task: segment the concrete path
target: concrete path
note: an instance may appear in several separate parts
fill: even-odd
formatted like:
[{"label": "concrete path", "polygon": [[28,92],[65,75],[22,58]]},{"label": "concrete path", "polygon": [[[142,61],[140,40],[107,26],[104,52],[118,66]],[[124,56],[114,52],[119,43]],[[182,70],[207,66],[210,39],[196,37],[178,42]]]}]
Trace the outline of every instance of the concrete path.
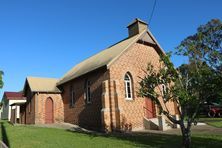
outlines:
[{"label": "concrete path", "polygon": [[[73,131],[89,133],[93,133],[102,134],[94,131],[88,130],[73,124],[67,123],[55,123],[53,124],[37,124],[32,126],[36,126],[39,127],[56,128],[63,129]],[[218,128],[214,127],[204,124],[199,124],[196,126],[192,126],[192,134],[209,134],[222,135],[222,128]],[[180,135],[181,135],[180,127],[176,129],[170,129],[165,131],[151,130],[144,130],[131,132],[133,135],[133,133],[138,134],[147,134],[151,133],[160,134]]]},{"label": "concrete path", "polygon": [[[218,135],[222,135],[222,128],[217,128],[212,126],[206,125],[200,125],[196,126],[192,126],[192,134],[198,134],[202,135],[200,134],[206,135],[204,134],[213,135],[211,134]],[[149,130],[137,131],[133,133],[149,133],[164,134],[178,135],[182,135],[181,134],[180,128],[176,128],[178,129],[170,129],[165,131]]]}]

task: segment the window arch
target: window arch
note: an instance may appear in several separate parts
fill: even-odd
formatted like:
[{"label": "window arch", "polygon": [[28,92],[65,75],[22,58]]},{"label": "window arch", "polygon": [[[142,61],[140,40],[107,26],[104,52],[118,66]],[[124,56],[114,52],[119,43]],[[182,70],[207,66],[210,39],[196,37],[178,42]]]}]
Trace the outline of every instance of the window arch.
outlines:
[{"label": "window arch", "polygon": [[69,103],[70,107],[74,107],[75,99],[75,93],[73,85],[70,85],[70,96]]},{"label": "window arch", "polygon": [[125,89],[125,99],[128,100],[132,100],[133,99],[132,84],[132,78],[129,72],[127,72],[124,77]]},{"label": "window arch", "polygon": [[84,96],[86,103],[90,104],[92,102],[91,93],[91,83],[87,78],[85,81],[85,87],[84,85],[85,89]]}]

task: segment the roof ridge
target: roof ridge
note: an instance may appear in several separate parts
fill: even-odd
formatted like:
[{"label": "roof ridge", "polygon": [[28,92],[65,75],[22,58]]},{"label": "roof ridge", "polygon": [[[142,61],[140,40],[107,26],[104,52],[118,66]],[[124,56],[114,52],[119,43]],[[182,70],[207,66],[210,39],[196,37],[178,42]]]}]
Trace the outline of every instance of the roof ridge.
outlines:
[{"label": "roof ridge", "polygon": [[112,47],[116,45],[117,44],[118,44],[128,39],[133,37],[132,35],[131,37],[127,37],[113,44],[109,46],[108,47],[107,49]]},{"label": "roof ridge", "polygon": [[[93,55],[88,58],[77,64],[73,67],[61,78],[59,80],[57,84],[58,85],[62,84],[68,81],[73,79],[74,77],[78,77],[89,72],[98,68],[106,65],[112,61],[116,56],[120,54],[123,49],[124,51],[126,47],[127,49],[130,44],[136,40],[143,34],[145,33],[145,29],[142,33],[135,35],[131,37],[128,37],[116,43],[101,51]],[[97,60],[92,67],[88,67],[91,63],[88,62],[94,62],[96,60]],[[97,58],[98,59],[94,59],[94,61],[93,58]],[[81,68],[82,72],[80,70]],[[73,76],[76,75],[78,76]],[[100,58],[102,59],[99,59]]]},{"label": "roof ridge", "polygon": [[59,80],[59,78],[46,77],[42,77],[32,76],[28,76],[25,78],[33,78],[46,79],[55,79]]},{"label": "roof ridge", "polygon": [[160,45],[159,45],[157,41],[151,33],[149,29],[144,29],[142,32],[131,37],[128,37],[122,40],[95,54],[87,58],[79,63],[75,65],[66,73],[58,80],[57,85],[58,86],[71,80],[78,77],[88,73],[99,68],[106,66],[106,68],[109,68],[112,63],[117,59],[134,43],[140,39],[141,39],[147,34],[152,41],[153,42],[159,47],[161,52],[164,54],[164,52]]},{"label": "roof ridge", "polygon": [[57,87],[56,85],[59,80],[60,79],[52,78],[36,77],[27,77],[26,80],[24,87],[24,91],[28,84],[28,86],[29,86],[32,92],[54,92],[59,93],[61,92]]},{"label": "roof ridge", "polygon": [[139,34],[138,35],[131,43],[127,45],[121,53],[107,64],[108,67],[117,59],[121,56],[124,51],[125,53],[125,50],[129,48],[134,42],[135,44],[135,40],[136,42],[140,37],[141,39],[141,36],[145,34],[147,31],[146,29],[144,30]]},{"label": "roof ridge", "polygon": [[132,36],[133,37],[128,37],[121,40],[111,45],[106,48],[102,49],[102,50],[86,58],[72,67],[66,74],[65,72],[65,76],[64,74],[62,78],[59,78],[59,81],[61,81],[63,77],[64,77],[70,73],[73,69],[74,68],[78,66],[91,58],[97,55],[102,53],[103,52],[107,51],[108,50],[112,47],[128,39],[134,37]]}]

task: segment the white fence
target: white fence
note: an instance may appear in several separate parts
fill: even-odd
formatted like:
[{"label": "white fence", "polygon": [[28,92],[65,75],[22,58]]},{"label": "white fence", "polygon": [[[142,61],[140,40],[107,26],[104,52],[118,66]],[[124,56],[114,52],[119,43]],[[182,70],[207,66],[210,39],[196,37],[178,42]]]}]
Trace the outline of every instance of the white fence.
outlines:
[{"label": "white fence", "polygon": [[8,148],[8,147],[4,142],[0,141],[0,148]]}]

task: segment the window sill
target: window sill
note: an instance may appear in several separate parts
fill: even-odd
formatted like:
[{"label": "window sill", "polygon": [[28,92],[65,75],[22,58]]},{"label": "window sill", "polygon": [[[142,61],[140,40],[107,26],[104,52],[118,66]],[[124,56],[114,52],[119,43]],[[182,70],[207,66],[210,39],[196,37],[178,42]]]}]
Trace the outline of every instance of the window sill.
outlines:
[{"label": "window sill", "polygon": [[69,108],[74,108],[74,106],[69,106]]},{"label": "window sill", "polygon": [[126,101],[134,101],[134,99],[132,98],[125,98]]},{"label": "window sill", "polygon": [[91,105],[93,103],[91,102],[86,102],[86,105]]}]

